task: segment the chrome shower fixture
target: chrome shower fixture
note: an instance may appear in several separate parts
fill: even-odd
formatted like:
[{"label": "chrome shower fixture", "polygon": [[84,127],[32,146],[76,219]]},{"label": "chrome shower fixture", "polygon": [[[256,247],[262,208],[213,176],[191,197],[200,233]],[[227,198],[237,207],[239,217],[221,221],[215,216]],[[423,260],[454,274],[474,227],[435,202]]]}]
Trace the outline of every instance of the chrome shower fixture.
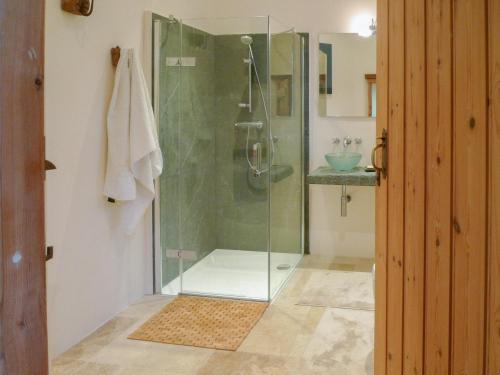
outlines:
[{"label": "chrome shower fixture", "polygon": [[248,35],[242,35],[240,38],[241,43],[247,46],[249,50],[248,53],[248,57],[243,60],[245,64],[248,64],[248,103],[240,103],[237,105],[241,108],[247,108],[250,113],[252,112],[252,75],[253,53],[251,46],[253,42],[253,38]]},{"label": "chrome shower fixture", "polygon": [[242,43],[249,46],[250,45],[253,43],[253,38],[251,36],[247,35],[242,35],[240,39]]},{"label": "chrome shower fixture", "polygon": [[173,24],[178,22],[178,21],[173,15],[169,15],[167,19],[167,21],[169,24]]},{"label": "chrome shower fixture", "polygon": [[[253,109],[252,102],[252,90],[253,72],[255,72],[255,79],[257,82],[266,118],[266,123],[269,124],[270,119],[266,103],[255,60],[252,47],[253,39],[250,35],[241,35],[240,40],[243,45],[248,46],[248,57],[243,59],[243,61],[248,67],[248,102],[244,103],[238,103],[239,108],[246,108],[250,114]],[[253,128],[258,130],[262,129],[264,125],[262,121],[257,121],[255,122],[243,122],[234,124],[237,127],[247,127],[246,148],[246,156],[249,167],[255,177],[258,177],[264,173],[268,172],[270,168],[262,169],[262,145],[259,141],[252,146],[252,158],[250,158],[249,151],[249,147],[250,129]],[[271,158],[269,164],[273,166],[275,151],[275,143],[272,134],[272,130],[270,130],[270,136]]]}]

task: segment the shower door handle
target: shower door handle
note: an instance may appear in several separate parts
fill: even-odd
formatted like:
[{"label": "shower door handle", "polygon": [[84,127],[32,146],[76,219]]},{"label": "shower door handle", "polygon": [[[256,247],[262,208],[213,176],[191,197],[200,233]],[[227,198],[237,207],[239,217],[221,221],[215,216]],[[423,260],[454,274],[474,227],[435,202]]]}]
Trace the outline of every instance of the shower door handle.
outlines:
[{"label": "shower door handle", "polygon": [[260,174],[260,172],[262,169],[262,146],[260,142],[258,142],[253,145],[253,153],[252,157],[253,159],[253,163],[255,167],[255,171],[256,175]]}]

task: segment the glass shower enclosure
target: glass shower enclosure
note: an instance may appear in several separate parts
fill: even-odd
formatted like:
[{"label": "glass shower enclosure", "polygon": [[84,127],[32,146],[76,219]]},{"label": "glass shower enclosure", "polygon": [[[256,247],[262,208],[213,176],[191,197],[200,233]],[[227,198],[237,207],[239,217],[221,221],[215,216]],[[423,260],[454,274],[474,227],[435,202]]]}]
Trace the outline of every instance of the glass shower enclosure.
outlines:
[{"label": "glass shower enclosure", "polygon": [[155,203],[156,290],[164,294],[189,294],[270,301],[286,281],[303,255],[303,201],[304,187],[303,158],[303,40],[292,28],[282,25],[271,17],[191,19],[185,20],[153,15],[153,99],[164,162],[164,172],[157,182],[158,196]]}]

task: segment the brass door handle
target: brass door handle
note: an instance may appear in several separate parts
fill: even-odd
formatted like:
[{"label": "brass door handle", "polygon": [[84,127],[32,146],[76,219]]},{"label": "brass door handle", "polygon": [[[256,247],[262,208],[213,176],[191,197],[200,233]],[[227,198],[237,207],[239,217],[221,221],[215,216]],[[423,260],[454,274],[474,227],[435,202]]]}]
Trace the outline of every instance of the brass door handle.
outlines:
[{"label": "brass door handle", "polygon": [[[372,164],[376,171],[377,175],[377,184],[380,185],[380,176],[386,179],[387,175],[387,160],[388,162],[387,153],[388,137],[386,128],[382,130],[382,136],[377,138],[377,144],[372,151],[371,160],[372,160]],[[376,154],[379,149],[383,150],[382,151],[382,166],[377,165],[376,158]]]}]

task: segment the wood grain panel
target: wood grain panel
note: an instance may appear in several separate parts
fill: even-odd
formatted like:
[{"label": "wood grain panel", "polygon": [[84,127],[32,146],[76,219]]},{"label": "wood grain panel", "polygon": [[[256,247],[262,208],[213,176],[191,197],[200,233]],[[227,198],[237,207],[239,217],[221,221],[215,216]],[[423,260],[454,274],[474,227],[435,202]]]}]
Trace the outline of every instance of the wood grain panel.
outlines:
[{"label": "wood grain panel", "polygon": [[[387,209],[387,218],[377,212],[378,227],[387,230],[377,230],[377,245],[387,243],[387,253],[383,255],[384,246],[377,246],[377,267],[388,266],[377,282],[377,297],[385,310],[377,312],[378,320],[385,316],[385,332],[383,322],[377,327],[376,374],[500,374],[500,216],[500,21],[500,0],[387,0],[386,4],[379,4],[379,70],[379,115],[389,128],[389,176],[386,195],[377,193],[377,208]],[[388,24],[388,35],[383,32],[384,24]],[[388,75],[383,75],[385,64]]]},{"label": "wood grain panel", "polygon": [[388,221],[388,258],[387,281],[389,287],[387,293],[387,375],[401,374],[403,367],[403,305],[404,299],[403,290],[404,270],[403,266],[404,258],[404,185],[405,167],[404,163],[405,147],[405,115],[404,111],[405,99],[405,7],[404,0],[389,0],[388,37],[389,43],[388,51],[389,56],[388,95],[389,111],[388,126],[389,134],[388,157]]},{"label": "wood grain panel", "polygon": [[21,375],[28,374],[48,374],[46,315],[44,236],[44,195],[43,98],[44,24],[45,1],[0,0],[0,42],[1,50],[0,77],[2,84],[0,91],[0,221],[1,234],[0,247],[2,291],[0,313],[0,373]]},{"label": "wood grain panel", "polygon": [[456,0],[454,5],[454,94],[453,205],[453,273],[452,296],[452,343],[451,374],[484,374],[485,323],[487,196],[487,78],[487,35],[486,0]]},{"label": "wood grain panel", "polygon": [[404,295],[403,374],[423,374],[424,295],[425,275],[425,233],[426,131],[426,52],[425,2],[420,0],[406,0],[405,9],[405,150],[404,219],[405,226],[404,245]]},{"label": "wood grain panel", "polygon": [[500,0],[489,0],[488,18],[489,22],[489,37],[490,111],[489,134],[490,143],[489,194],[489,270],[489,299],[488,322],[488,364],[487,375],[500,375],[500,21]]},{"label": "wood grain panel", "polygon": [[[375,248],[376,272],[376,281],[375,300],[376,304],[375,319],[375,338],[376,343],[374,351],[374,368],[376,374],[386,374],[387,352],[387,251],[387,190],[388,188],[387,179],[381,178],[380,185],[376,189],[376,244]],[[377,136],[381,137],[383,129],[387,129],[388,125],[388,4],[389,0],[377,0],[377,75],[378,79],[377,86]]]},{"label": "wood grain panel", "polygon": [[452,0],[428,0],[426,9],[427,47],[427,157],[426,173],[427,177],[426,200],[426,274],[425,311],[425,373],[431,375],[449,374],[450,332],[451,241],[452,139],[452,43],[451,35],[452,27]]}]

